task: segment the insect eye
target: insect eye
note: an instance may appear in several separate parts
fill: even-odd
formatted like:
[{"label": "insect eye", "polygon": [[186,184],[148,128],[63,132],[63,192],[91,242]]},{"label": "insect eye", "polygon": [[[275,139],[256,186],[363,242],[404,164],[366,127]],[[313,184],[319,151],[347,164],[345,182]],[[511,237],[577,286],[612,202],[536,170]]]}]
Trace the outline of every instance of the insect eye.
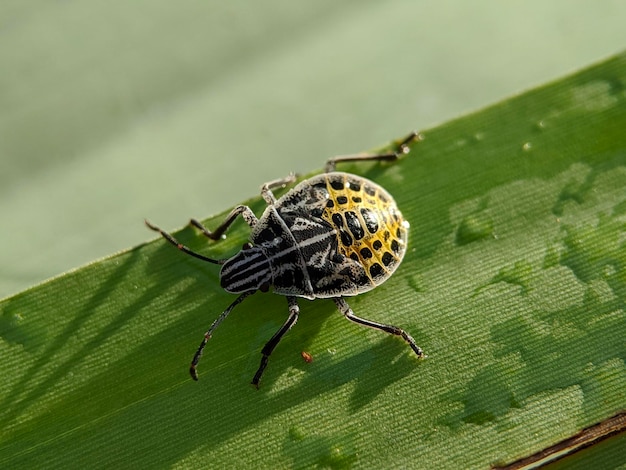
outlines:
[{"label": "insect eye", "polygon": [[244,243],[242,247],[243,250],[247,250],[253,248],[253,245],[251,243],[247,242],[248,243]]},{"label": "insect eye", "polygon": [[259,288],[260,291],[264,293],[268,292],[270,287],[269,283],[263,283]]}]

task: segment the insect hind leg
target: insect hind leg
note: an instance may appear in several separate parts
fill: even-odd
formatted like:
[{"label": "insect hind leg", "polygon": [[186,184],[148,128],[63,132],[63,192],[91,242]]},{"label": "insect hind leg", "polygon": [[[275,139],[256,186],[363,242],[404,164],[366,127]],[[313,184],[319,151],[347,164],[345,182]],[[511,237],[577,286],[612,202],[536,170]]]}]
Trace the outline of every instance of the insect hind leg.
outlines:
[{"label": "insect hind leg", "polygon": [[419,141],[423,140],[423,136],[414,130],[398,144],[396,151],[380,154],[366,154],[344,155],[336,156],[328,159],[325,168],[325,172],[327,173],[335,171],[336,164],[341,162],[370,161],[396,161],[401,155],[409,153],[411,149],[410,144],[414,141]]},{"label": "insect hind leg", "polygon": [[371,328],[380,330],[389,334],[402,337],[420,359],[425,357],[423,350],[416,344],[414,338],[401,328],[394,326],[380,323],[358,317],[354,313],[347,303],[343,298],[339,297],[333,299],[336,304],[339,311],[349,320],[355,323]]}]

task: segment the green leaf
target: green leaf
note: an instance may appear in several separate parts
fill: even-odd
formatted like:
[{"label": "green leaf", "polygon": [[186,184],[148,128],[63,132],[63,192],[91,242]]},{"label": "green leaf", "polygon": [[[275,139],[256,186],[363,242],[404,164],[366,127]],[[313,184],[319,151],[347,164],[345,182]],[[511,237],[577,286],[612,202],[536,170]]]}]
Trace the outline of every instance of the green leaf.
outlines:
[{"label": "green leaf", "polygon": [[[359,316],[402,326],[412,334],[430,357],[417,361],[403,342],[345,321],[329,301],[301,302],[301,320],[276,348],[259,391],[247,385],[258,366],[262,346],[284,321],[288,306],[281,296],[258,293],[239,306],[214,334],[207,347],[197,383],[189,379],[186,367],[208,325],[234,298],[219,288],[218,268],[185,256],[160,239],[75,270],[0,302],[0,327],[3,381],[0,390],[0,466],[7,468],[76,467],[332,467],[483,468],[534,453],[624,408],[623,390],[626,386],[626,55],[621,55],[589,69],[424,133],[425,140],[395,164],[351,164],[340,168],[369,177],[390,190],[411,226],[409,250],[401,267],[387,283],[367,294],[348,300]],[[231,256],[247,238],[247,226],[238,221],[223,242],[211,243],[189,227],[175,234],[183,243],[212,256]],[[258,198],[248,202],[258,215],[264,203]],[[205,221],[214,228],[229,211]],[[311,363],[300,358],[303,351],[312,355]]]}]

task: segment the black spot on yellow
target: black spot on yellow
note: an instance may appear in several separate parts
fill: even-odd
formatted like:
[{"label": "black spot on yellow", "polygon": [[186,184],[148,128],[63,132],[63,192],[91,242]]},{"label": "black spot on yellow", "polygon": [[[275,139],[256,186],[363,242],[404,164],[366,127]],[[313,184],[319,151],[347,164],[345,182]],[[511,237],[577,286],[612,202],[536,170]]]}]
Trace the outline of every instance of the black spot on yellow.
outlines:
[{"label": "black spot on yellow", "polygon": [[389,266],[389,265],[394,259],[393,255],[391,253],[387,252],[385,252],[382,257],[382,261],[385,266]]},{"label": "black spot on yellow", "polygon": [[365,222],[367,229],[370,233],[376,233],[379,227],[378,224],[378,220],[376,214],[368,208],[361,208],[360,212]]},{"label": "black spot on yellow", "polygon": [[344,225],[343,217],[340,215],[342,214],[334,213],[331,218],[333,222],[337,228],[342,228]]},{"label": "black spot on yellow", "polygon": [[350,181],[350,185],[349,186],[351,190],[356,192],[360,191],[361,188],[360,183],[359,183],[355,181]]},{"label": "black spot on yellow", "polygon": [[383,269],[381,265],[377,263],[376,263],[371,266],[370,266],[369,270],[372,277],[377,277],[379,276],[383,273]]},{"label": "black spot on yellow", "polygon": [[346,223],[350,231],[355,239],[358,240],[364,237],[365,234],[363,228],[362,228],[358,217],[355,212],[347,211],[345,213]]},{"label": "black spot on yellow", "polygon": [[366,247],[365,247],[360,250],[361,255],[364,259],[368,259],[372,257],[373,255],[370,249]]},{"label": "black spot on yellow", "polygon": [[344,189],[344,185],[343,181],[338,180],[334,180],[330,182],[331,186],[334,190],[340,190]]},{"label": "black spot on yellow", "polygon": [[340,233],[341,240],[343,245],[348,246],[352,245],[353,241],[352,237],[344,230],[341,230]]}]

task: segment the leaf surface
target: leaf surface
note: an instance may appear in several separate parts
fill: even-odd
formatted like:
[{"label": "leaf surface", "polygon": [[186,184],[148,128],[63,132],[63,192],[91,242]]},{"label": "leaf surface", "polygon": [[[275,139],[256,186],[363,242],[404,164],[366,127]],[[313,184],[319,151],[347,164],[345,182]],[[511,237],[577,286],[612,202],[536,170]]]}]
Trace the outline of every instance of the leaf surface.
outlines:
[{"label": "leaf surface", "polygon": [[[396,164],[346,164],[342,169],[369,177],[388,189],[411,224],[408,254],[390,281],[370,293],[348,300],[358,316],[399,325],[411,333],[430,357],[419,362],[404,343],[345,321],[329,301],[301,302],[301,319],[275,350],[259,391],[247,386],[258,365],[261,347],[286,318],[287,304],[281,296],[258,293],[242,303],[220,327],[207,346],[198,384],[189,379],[186,367],[206,328],[234,298],[219,288],[217,267],[186,257],[160,239],[87,265],[0,302],[0,328],[3,381],[0,387],[0,466],[8,468],[191,467],[327,467],[485,468],[533,453],[623,409],[626,380],[626,55],[620,55],[598,65],[423,133],[426,138]],[[182,242],[211,256],[231,256],[246,240],[248,228],[239,221],[225,240],[212,244],[188,227],[176,233]],[[248,202],[258,215],[264,203],[258,198]],[[227,212],[205,221],[214,228]],[[301,352],[311,354],[312,362],[302,359]]]}]

